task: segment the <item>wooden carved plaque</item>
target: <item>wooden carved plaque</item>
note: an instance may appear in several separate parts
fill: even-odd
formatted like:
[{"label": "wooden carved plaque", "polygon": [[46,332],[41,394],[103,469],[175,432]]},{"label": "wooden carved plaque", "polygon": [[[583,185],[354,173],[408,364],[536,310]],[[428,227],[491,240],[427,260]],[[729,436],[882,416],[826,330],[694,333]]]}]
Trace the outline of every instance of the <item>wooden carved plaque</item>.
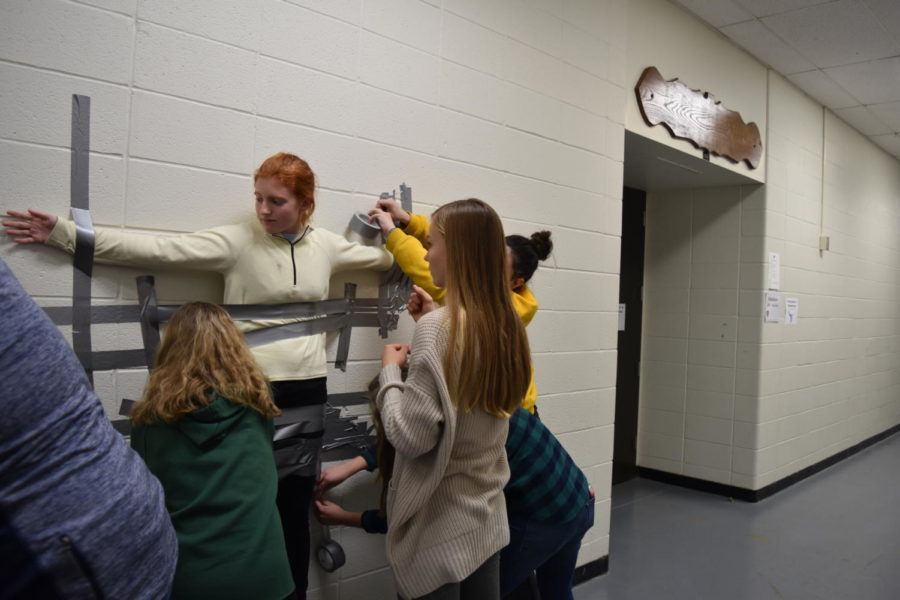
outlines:
[{"label": "wooden carved plaque", "polygon": [[649,126],[663,124],[675,138],[688,140],[698,148],[725,157],[735,163],[745,161],[750,168],[758,167],[762,152],[762,143],[758,126],[753,122],[746,124],[739,113],[725,108],[709,93],[691,89],[677,79],[666,81],[655,67],[648,67],[643,72],[635,89],[642,114]]}]

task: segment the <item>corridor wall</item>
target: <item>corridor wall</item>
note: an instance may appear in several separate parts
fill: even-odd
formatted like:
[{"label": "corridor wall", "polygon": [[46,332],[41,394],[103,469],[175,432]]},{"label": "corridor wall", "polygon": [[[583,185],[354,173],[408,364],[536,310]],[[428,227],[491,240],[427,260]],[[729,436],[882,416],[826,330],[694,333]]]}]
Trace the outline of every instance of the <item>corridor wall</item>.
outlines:
[{"label": "corridor wall", "polygon": [[[708,52],[725,58],[722,67],[734,80],[753,80],[764,93],[767,126],[763,129],[766,171],[760,185],[702,188],[702,182],[679,189],[648,192],[643,346],[637,464],[655,470],[749,490],[778,486],[803,471],[900,424],[900,357],[897,350],[900,258],[896,236],[900,207],[900,164],[776,73],[757,78],[762,66],[727,61],[732,52]],[[629,69],[636,78],[639,66],[630,50],[635,43],[647,61],[676,61],[690,53],[705,26],[693,20],[693,30],[656,42],[638,33],[629,38]],[[655,29],[644,21],[671,14],[671,23],[692,23],[674,4],[638,0],[642,22],[630,11],[630,31]],[[764,296],[769,287],[769,253],[779,254],[780,266],[778,323],[763,323]],[[703,89],[729,89],[729,81],[686,61],[669,67],[674,73],[707,71]],[[629,100],[626,129],[650,137],[652,129],[636,117],[636,100]],[[783,323],[786,298],[799,300],[799,319],[794,326]],[[699,152],[685,141],[669,140],[666,144],[694,157]],[[819,252],[819,236],[830,237],[830,250]],[[707,48],[730,43],[720,37]],[[732,100],[717,93],[727,106]]]},{"label": "corridor wall", "polygon": [[[596,524],[583,543],[580,565],[607,556],[616,350],[616,322],[624,118],[626,3],[585,0],[472,1],[464,0],[249,0],[227,3],[210,0],[37,0],[0,3],[0,178],[4,183],[3,209],[34,207],[66,215],[68,202],[71,94],[92,97],[91,210],[95,225],[161,235],[238,221],[251,216],[252,170],[268,155],[285,149],[308,159],[320,178],[315,224],[342,233],[353,211],[369,208],[380,192],[411,185],[415,210],[427,214],[444,202],[471,196],[484,198],[500,212],[510,233],[551,229],[557,250],[532,281],[542,308],[529,329],[542,416],[587,474],[599,494]],[[312,566],[312,598],[394,598],[381,537],[335,530],[348,556],[348,565],[331,576]],[[0,254],[40,305],[71,305],[71,257],[46,249],[1,243]],[[360,391],[376,372],[383,342],[372,328],[353,331],[348,373],[329,369],[329,392]],[[162,302],[221,299],[222,283],[216,277],[158,271],[156,286]],[[98,266],[93,276],[93,304],[134,303],[136,270]],[[111,417],[122,399],[139,397],[147,372],[135,369],[96,373],[96,388]],[[140,348],[140,329],[132,324],[93,327],[94,351]],[[360,481],[339,498],[351,508],[365,509],[376,501],[376,487]],[[353,274],[361,297],[374,297],[376,280],[372,274]],[[413,326],[406,316],[387,342],[407,342]],[[332,295],[341,295],[341,281],[332,282]],[[336,341],[329,341],[329,359],[333,361]]]}]

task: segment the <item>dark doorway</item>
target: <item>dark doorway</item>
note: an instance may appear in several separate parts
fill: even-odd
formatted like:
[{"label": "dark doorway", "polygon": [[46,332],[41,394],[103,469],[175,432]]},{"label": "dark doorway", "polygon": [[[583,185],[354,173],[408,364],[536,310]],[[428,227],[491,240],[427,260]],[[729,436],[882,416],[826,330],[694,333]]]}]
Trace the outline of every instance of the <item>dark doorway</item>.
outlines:
[{"label": "dark doorway", "polygon": [[636,454],[637,435],[642,313],[642,295],[644,258],[646,192],[641,190],[625,187],[623,193],[620,282],[619,300],[620,306],[615,413],[614,446],[612,484],[617,484],[637,477]]}]

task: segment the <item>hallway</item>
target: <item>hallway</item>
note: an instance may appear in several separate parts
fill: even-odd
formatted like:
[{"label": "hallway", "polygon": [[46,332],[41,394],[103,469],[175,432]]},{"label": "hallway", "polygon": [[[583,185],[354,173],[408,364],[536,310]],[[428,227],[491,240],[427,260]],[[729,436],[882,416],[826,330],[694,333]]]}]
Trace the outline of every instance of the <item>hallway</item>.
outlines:
[{"label": "hallway", "polygon": [[857,454],[758,503],[747,503],[638,478],[612,488],[610,572],[576,587],[576,600],[618,600],[664,598],[668,600],[858,599],[875,600],[900,598],[900,437],[896,434]]}]

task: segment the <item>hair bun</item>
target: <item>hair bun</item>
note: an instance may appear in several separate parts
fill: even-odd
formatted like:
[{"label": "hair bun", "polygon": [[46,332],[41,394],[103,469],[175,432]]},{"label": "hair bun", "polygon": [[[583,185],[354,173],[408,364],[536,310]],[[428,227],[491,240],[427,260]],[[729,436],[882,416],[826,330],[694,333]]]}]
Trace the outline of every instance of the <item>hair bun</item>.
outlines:
[{"label": "hair bun", "polygon": [[553,243],[551,240],[551,232],[546,230],[533,233],[530,237],[530,240],[539,260],[544,261],[550,254],[553,248]]}]

